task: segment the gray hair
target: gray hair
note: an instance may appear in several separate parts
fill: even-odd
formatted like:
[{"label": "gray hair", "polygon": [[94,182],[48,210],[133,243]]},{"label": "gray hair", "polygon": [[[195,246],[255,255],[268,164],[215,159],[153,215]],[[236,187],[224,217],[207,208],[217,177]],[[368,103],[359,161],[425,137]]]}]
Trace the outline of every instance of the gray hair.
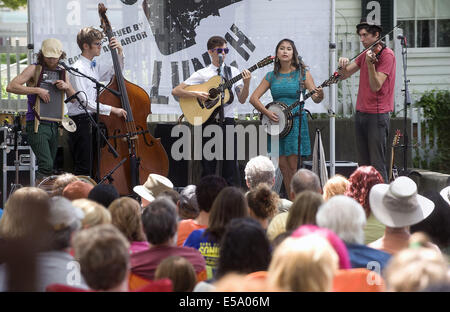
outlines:
[{"label": "gray hair", "polygon": [[49,242],[50,240],[51,244],[52,250],[62,250],[71,246],[71,239],[74,233],[80,230],[82,224],[80,220],[75,220],[67,227],[63,229],[56,231],[54,230],[50,235]]},{"label": "gray hair", "polygon": [[267,183],[271,187],[273,186],[275,174],[275,168],[272,162],[268,157],[264,156],[256,156],[249,160],[245,168],[245,178],[248,183],[251,190],[261,183]]},{"label": "gray hair", "polygon": [[156,199],[149,204],[145,209],[142,215],[142,220],[145,233],[150,244],[157,245],[164,243],[175,236],[177,232],[177,218],[176,205],[167,197],[163,196]]},{"label": "gray hair", "polygon": [[316,222],[318,226],[330,229],[334,232],[345,242],[349,243],[364,244],[364,227],[366,223],[366,216],[363,207],[354,199],[350,197],[342,195],[336,195],[328,200],[327,202],[320,206],[316,218]]},{"label": "gray hair", "polygon": [[290,186],[292,191],[296,195],[306,190],[309,190],[314,192],[321,193],[321,187],[319,177],[313,172],[307,169],[301,169],[296,172],[292,178]]}]

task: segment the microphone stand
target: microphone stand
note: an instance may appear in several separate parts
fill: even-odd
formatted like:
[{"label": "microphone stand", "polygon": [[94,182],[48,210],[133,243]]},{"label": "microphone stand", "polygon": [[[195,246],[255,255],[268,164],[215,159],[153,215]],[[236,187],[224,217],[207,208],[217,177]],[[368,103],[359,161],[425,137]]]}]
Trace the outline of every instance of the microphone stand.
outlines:
[{"label": "microphone stand", "polygon": [[[100,131],[100,127],[96,121],[94,119],[89,113],[86,107],[83,103],[84,102],[80,100],[77,94],[75,94],[75,99],[78,101],[79,105],[80,106],[81,106],[89,117],[91,124],[97,129],[97,133],[98,137],[102,136],[103,140],[105,141],[109,148],[109,149],[113,154],[116,159],[118,157],[118,153],[117,152],[114,148],[109,142],[105,136],[104,133]],[[92,161],[92,157],[91,155],[91,159]],[[92,155],[92,150],[91,153]]]},{"label": "microphone stand", "polygon": [[[101,155],[100,146],[100,138],[99,117],[99,97],[101,89],[105,89],[113,94],[118,97],[122,95],[117,91],[112,89],[103,84],[94,78],[87,75],[81,72],[77,69],[72,67],[67,66],[65,63],[61,62],[59,64],[63,66],[66,70],[73,74],[74,72],[95,83],[96,93],[96,120],[95,122],[88,112],[86,106],[82,105],[87,114],[88,114],[92,124],[94,124],[97,130],[96,136],[97,164],[96,176],[93,180],[100,181],[100,153]],[[117,158],[118,154],[102,133],[101,134],[108,145],[110,149],[113,153],[115,158]],[[90,170],[92,172],[92,166]],[[91,155],[91,160],[93,158]]]},{"label": "microphone stand", "polygon": [[410,92],[409,94],[408,83],[411,81],[407,79],[407,48],[406,37],[401,38],[402,52],[403,67],[404,77],[404,92],[404,131],[403,137],[404,137],[402,148],[403,148],[403,167],[401,175],[409,175],[407,167],[407,152],[409,144],[407,129],[407,108],[411,103]]},{"label": "microphone stand", "polygon": [[22,186],[19,182],[19,167],[20,163],[19,156],[18,144],[19,134],[22,130],[21,123],[21,118],[19,114],[14,118],[13,132],[14,130],[14,145],[15,159],[14,163],[15,167],[15,183],[11,183],[11,187],[9,195],[10,197],[17,189],[22,188]]},{"label": "microphone stand", "polygon": [[[225,91],[223,88],[220,90],[221,104],[219,110],[219,124],[222,129],[224,132],[222,145],[223,147],[222,152],[223,156],[221,157],[226,157],[225,149],[226,139],[225,134],[226,134],[224,122],[224,101]],[[220,76],[221,80],[221,84],[223,85],[224,79],[221,72],[222,67],[223,63],[223,57],[220,53],[219,56],[219,66],[217,70],[219,76]],[[219,172],[220,176],[224,177],[223,176],[223,159],[218,161]]]},{"label": "microphone stand", "polygon": [[292,114],[292,119],[293,119],[298,116],[299,118],[299,123],[298,142],[298,151],[297,166],[297,170],[299,170],[300,169],[302,164],[301,159],[301,133],[302,117],[302,113],[305,112],[309,115],[311,119],[314,119],[310,111],[309,110],[304,108],[304,104],[302,104],[299,109],[297,113]]},{"label": "microphone stand", "polygon": [[126,157],[122,159],[119,164],[118,164],[102,178],[98,183],[98,184],[102,184],[107,178],[111,185],[113,181],[112,175],[127,159]]}]

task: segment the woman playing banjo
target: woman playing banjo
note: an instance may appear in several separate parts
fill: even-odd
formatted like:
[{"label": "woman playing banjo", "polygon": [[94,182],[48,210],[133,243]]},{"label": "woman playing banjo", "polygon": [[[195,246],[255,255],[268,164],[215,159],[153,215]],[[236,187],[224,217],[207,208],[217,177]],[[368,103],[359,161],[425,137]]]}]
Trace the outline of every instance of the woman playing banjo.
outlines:
[{"label": "woman playing banjo", "polygon": [[[303,61],[299,60],[298,53],[293,41],[289,39],[283,39],[276,45],[276,56],[274,64],[274,70],[268,73],[255,90],[251,96],[250,103],[258,110],[272,121],[277,123],[280,117],[275,113],[266,109],[259,99],[269,89],[269,87],[274,101],[279,101],[284,103],[289,106],[299,100],[299,80],[301,76],[302,93],[304,97],[306,89],[316,91],[311,97],[315,103],[320,103],[323,99],[324,95],[322,87],[316,88],[312,77]],[[291,196],[290,187],[290,182],[297,169],[299,119],[297,115],[294,119],[292,131],[284,137],[279,139],[279,166],[283,176],[284,185],[288,196]],[[301,140],[301,156],[307,156],[311,154],[309,134],[306,113],[302,113]],[[297,106],[291,113],[295,113],[300,109]],[[270,150],[270,142],[268,145]]]}]

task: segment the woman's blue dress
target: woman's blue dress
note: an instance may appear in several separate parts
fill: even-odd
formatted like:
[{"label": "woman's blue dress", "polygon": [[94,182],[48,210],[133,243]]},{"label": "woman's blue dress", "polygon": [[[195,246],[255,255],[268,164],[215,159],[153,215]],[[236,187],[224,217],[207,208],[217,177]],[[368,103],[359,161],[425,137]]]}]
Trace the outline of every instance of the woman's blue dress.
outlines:
[{"label": "woman's blue dress", "polygon": [[[270,84],[270,88],[273,100],[283,102],[287,105],[290,106],[298,100],[299,76],[300,71],[298,70],[289,73],[275,75],[273,71],[266,74],[265,78]],[[292,129],[288,135],[279,139],[279,155],[281,156],[298,155],[298,139],[299,117],[295,117]],[[302,115],[301,140],[301,156],[309,156],[311,152],[309,133],[307,116],[304,111]],[[297,113],[300,107],[296,107],[291,113]],[[269,136],[268,144],[269,154],[270,152],[270,138]],[[301,79],[306,80],[306,70],[303,78]],[[306,90],[302,90],[304,96]]]}]

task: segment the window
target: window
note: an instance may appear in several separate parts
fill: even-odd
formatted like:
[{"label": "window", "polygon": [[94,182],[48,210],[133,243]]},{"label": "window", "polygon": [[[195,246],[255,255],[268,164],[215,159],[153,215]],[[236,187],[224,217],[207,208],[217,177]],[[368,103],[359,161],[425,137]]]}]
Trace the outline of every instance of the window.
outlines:
[{"label": "window", "polygon": [[408,46],[413,48],[430,47],[450,47],[450,0],[397,0],[397,20],[403,30],[408,42]]}]

